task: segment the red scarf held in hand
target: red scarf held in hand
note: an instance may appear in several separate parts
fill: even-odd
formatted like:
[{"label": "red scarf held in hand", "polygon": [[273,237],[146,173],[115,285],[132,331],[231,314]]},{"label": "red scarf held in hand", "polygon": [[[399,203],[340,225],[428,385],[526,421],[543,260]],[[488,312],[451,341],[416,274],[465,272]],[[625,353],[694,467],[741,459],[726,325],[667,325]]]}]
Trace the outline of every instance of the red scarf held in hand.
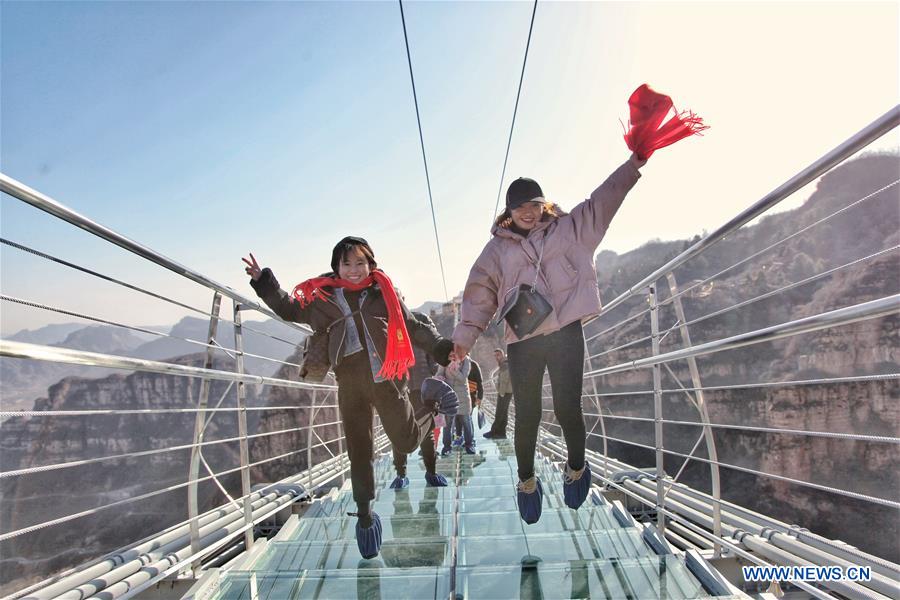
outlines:
[{"label": "red scarf held in hand", "polygon": [[302,308],[318,299],[322,300],[331,295],[324,287],[343,288],[352,291],[358,291],[377,283],[380,287],[388,310],[387,337],[387,347],[382,368],[377,375],[389,379],[401,379],[407,375],[409,368],[415,364],[415,360],[399,299],[390,278],[381,269],[373,269],[369,277],[358,283],[354,283],[340,278],[324,277],[313,278],[300,283],[292,290],[292,300],[299,301]]},{"label": "red scarf held in hand", "polygon": [[640,160],[647,160],[655,150],[672,144],[684,138],[698,134],[708,128],[699,117],[689,110],[680,112],[676,110],[673,117],[663,124],[665,118],[675,107],[670,97],[655,91],[645,83],[635,90],[629,99],[630,115],[629,128],[624,137],[628,148],[634,152]]}]

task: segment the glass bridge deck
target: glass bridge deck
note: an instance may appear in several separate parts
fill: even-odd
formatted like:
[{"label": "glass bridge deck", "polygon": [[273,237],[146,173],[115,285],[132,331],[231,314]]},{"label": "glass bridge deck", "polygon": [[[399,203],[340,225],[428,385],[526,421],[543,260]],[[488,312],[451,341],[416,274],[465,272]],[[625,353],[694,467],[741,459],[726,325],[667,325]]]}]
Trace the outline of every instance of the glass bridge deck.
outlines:
[{"label": "glass bridge deck", "polygon": [[613,507],[594,493],[577,512],[565,507],[562,500],[562,475],[556,466],[542,459],[535,464],[545,492],[542,518],[537,524],[527,526],[519,517],[515,501],[516,463],[511,440],[485,440],[478,435],[476,456],[455,450],[450,456],[438,459],[438,470],[450,481],[447,488],[426,487],[423,463],[411,454],[408,469],[410,488],[397,491],[388,488],[395,475],[390,455],[382,456],[376,463],[377,496],[373,507],[382,519],[384,541],[380,555],[371,561],[360,558],[355,539],[355,518],[345,514],[355,509],[348,482],[335,497],[316,502],[301,518],[289,536],[274,538],[251,565],[222,574],[217,600],[270,600],[320,598],[463,598],[467,599],[546,598],[705,598],[710,596],[677,555],[658,555],[643,541],[639,527],[623,527],[613,515]]}]

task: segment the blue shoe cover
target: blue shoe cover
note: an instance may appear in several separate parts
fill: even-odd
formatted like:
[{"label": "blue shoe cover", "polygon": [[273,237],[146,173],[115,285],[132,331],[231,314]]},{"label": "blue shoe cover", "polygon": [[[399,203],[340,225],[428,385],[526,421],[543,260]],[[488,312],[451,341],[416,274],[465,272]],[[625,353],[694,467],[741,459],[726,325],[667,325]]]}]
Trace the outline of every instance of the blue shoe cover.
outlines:
[{"label": "blue shoe cover", "polygon": [[378,555],[382,544],[382,527],[380,519],[376,513],[371,512],[372,523],[370,527],[362,527],[359,520],[356,525],[356,538],[359,551],[363,558],[370,559]]},{"label": "blue shoe cover", "polygon": [[575,473],[571,469],[567,464],[564,469],[564,481],[563,486],[564,502],[569,508],[578,509],[584,502],[590,490],[591,482],[591,473],[589,465],[585,462],[583,471],[578,479],[573,479],[571,475]]},{"label": "blue shoe cover", "polygon": [[425,478],[429,486],[436,487],[446,487],[448,484],[448,482],[444,476],[440,474],[434,474],[426,473]]},{"label": "blue shoe cover", "polygon": [[390,485],[390,489],[398,490],[407,488],[410,484],[408,477],[404,476],[397,476]]},{"label": "blue shoe cover", "polygon": [[535,481],[534,490],[530,492],[524,491],[529,487],[526,482],[520,482],[517,486],[517,501],[520,517],[528,524],[534,524],[540,519],[542,508],[543,489],[540,480],[536,477],[531,477]]}]

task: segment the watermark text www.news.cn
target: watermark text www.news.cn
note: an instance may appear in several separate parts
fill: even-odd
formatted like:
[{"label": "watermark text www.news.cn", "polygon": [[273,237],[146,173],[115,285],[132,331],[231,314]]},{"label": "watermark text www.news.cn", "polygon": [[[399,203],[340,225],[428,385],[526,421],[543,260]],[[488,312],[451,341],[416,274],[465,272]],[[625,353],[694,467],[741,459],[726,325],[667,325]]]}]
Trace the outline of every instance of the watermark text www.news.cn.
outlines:
[{"label": "watermark text www.news.cn", "polygon": [[871,581],[871,567],[860,567],[822,566],[811,565],[807,566],[742,566],[744,581],[794,581],[811,582],[834,581]]}]

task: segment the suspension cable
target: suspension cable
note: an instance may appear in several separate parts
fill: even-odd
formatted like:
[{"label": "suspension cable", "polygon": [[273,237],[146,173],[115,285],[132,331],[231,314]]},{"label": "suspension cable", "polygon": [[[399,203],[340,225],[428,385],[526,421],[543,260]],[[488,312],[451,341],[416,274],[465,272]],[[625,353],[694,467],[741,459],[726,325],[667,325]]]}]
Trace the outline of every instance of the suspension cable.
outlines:
[{"label": "suspension cable", "polygon": [[534,0],[532,13],[521,72],[511,124],[507,147],[504,160],[492,222],[496,219],[506,171],[516,119],[517,113],[524,77],[528,53],[530,45],[538,0]]},{"label": "suspension cable", "polygon": [[405,44],[413,95],[421,147],[427,187],[435,238],[444,292],[446,300],[450,300],[447,286],[444,266],[439,238],[430,179],[425,149],[423,133],[412,65],[402,0],[398,0],[400,9]]}]

